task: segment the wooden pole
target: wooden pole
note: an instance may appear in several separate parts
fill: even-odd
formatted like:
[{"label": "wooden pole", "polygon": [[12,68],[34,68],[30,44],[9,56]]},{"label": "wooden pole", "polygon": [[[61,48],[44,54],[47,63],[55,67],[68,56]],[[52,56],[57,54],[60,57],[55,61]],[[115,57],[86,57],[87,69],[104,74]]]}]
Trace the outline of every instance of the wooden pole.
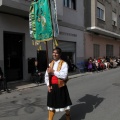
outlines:
[{"label": "wooden pole", "polygon": [[47,41],[45,41],[46,45],[46,55],[47,63],[47,67],[49,67],[49,63],[48,50],[48,46]]},{"label": "wooden pole", "polygon": [[[45,41],[46,45],[46,53],[47,65],[47,69],[49,67],[49,63],[48,50],[48,46],[47,41]],[[51,75],[49,73],[49,86],[51,86]]]}]

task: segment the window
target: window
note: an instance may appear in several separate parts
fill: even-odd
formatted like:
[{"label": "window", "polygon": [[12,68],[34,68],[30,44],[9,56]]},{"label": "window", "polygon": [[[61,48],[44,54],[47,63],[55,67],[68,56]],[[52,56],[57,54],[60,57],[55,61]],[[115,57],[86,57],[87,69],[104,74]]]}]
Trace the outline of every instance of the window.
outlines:
[{"label": "window", "polygon": [[97,2],[97,18],[104,20],[105,20],[105,8],[101,3]]},{"label": "window", "polygon": [[106,45],[106,56],[111,57],[113,57],[113,45]]},{"label": "window", "polygon": [[38,63],[38,67],[40,71],[46,71],[47,65],[46,51],[42,50],[38,51],[37,52],[37,58],[39,62]]},{"label": "window", "polygon": [[100,45],[97,44],[93,44],[93,52],[94,58],[98,59],[97,58],[99,57],[100,53]]},{"label": "window", "polygon": [[112,25],[117,26],[117,14],[114,12],[112,12]]},{"label": "window", "polygon": [[104,11],[98,7],[97,8],[97,17],[103,20],[104,18]]},{"label": "window", "polygon": [[64,0],[64,6],[72,9],[76,10],[76,0]]}]

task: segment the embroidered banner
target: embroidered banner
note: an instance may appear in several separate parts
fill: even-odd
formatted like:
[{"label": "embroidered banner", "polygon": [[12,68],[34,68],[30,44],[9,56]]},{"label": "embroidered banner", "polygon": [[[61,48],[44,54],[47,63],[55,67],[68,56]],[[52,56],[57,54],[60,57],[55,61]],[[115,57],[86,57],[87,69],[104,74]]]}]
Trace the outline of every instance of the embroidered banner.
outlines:
[{"label": "embroidered banner", "polygon": [[58,24],[57,19],[57,15],[56,0],[35,0],[31,2],[29,16],[29,24],[30,32],[30,36],[32,39],[34,44],[39,44],[39,42],[43,42],[46,41],[51,40],[56,37],[58,36],[59,32]]},{"label": "embroidered banner", "polygon": [[41,42],[48,41],[48,40],[52,40],[54,36],[53,33],[53,27],[51,15],[51,11],[50,7],[49,0],[33,0],[35,1],[31,2],[29,15],[29,24],[30,32],[30,36],[32,39],[34,44],[37,45]]}]

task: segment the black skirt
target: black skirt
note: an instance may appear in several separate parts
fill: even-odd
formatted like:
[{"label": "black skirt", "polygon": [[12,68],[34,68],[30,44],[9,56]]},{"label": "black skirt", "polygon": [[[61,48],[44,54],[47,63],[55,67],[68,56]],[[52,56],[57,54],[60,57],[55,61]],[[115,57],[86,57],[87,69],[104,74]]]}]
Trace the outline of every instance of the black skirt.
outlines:
[{"label": "black skirt", "polygon": [[59,88],[57,84],[53,84],[52,87],[52,91],[50,92],[48,92],[47,101],[48,110],[55,110],[57,112],[58,111],[62,111],[69,110],[71,105],[72,105],[72,104],[69,94],[68,90],[66,85],[60,88]]}]

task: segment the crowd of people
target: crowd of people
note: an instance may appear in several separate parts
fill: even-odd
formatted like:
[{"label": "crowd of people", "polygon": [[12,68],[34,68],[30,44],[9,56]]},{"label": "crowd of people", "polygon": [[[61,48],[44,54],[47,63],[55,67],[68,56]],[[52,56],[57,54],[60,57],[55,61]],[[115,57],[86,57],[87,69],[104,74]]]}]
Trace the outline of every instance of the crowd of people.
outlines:
[{"label": "crowd of people", "polygon": [[90,72],[94,71],[98,71],[112,68],[115,68],[120,65],[120,57],[99,57],[98,59],[90,57],[86,62],[85,65],[86,71]]},{"label": "crowd of people", "polygon": [[118,67],[119,65],[120,67],[120,57],[109,57],[105,56],[107,57],[100,57],[96,59],[96,58],[89,57],[87,60],[77,63],[76,65],[71,62],[70,59],[66,59],[68,60],[66,61],[68,64],[69,68],[69,72],[73,72],[77,70],[78,69],[79,69],[81,73],[81,70],[85,72],[91,72],[96,71],[105,70]]}]

